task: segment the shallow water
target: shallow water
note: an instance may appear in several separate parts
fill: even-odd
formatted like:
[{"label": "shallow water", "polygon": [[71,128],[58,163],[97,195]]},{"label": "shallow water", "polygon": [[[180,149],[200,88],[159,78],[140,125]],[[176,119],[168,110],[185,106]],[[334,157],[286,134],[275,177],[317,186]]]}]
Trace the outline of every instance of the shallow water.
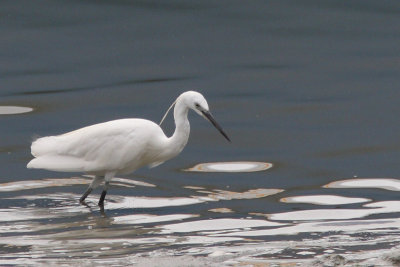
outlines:
[{"label": "shallow water", "polygon": [[[3,1],[0,50],[0,168],[0,265],[129,265],[133,263],[140,266],[173,265],[203,265],[288,264],[318,265],[353,264],[384,266],[395,265],[398,258],[399,227],[400,153],[398,113],[399,73],[400,4],[396,1],[352,1],[345,4],[335,1],[256,1],[245,3],[238,1],[88,1],[46,1]],[[192,132],[187,147],[178,157],[153,169],[146,168],[114,180],[106,200],[104,213],[97,206],[99,189],[90,195],[86,206],[77,202],[90,180],[89,176],[25,169],[30,158],[30,142],[38,136],[58,134],[91,124],[124,117],[142,117],[158,122],[180,92],[191,89],[200,90],[206,97],[213,113],[233,141],[228,144],[209,123],[195,114],[190,114]],[[233,168],[223,162],[268,162],[270,168],[248,173],[249,164]],[[168,135],[173,131],[173,120],[169,116],[163,126]],[[212,172],[200,163],[218,163]]]}]

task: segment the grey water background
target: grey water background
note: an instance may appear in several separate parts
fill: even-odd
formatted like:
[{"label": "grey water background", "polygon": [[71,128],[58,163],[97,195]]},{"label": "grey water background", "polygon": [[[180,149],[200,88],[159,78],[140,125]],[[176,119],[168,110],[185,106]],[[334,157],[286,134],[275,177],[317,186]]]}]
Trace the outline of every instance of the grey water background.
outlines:
[{"label": "grey water background", "polygon": [[[157,214],[182,213],[197,213],[203,218],[229,217],[234,218],[248,217],[248,212],[273,213],[316,208],[307,204],[278,202],[281,197],[322,193],[321,186],[333,181],[358,177],[397,178],[400,173],[399,113],[400,49],[400,3],[395,1],[91,1],[14,1],[2,0],[0,6],[0,104],[32,107],[34,112],[14,115],[0,115],[0,183],[72,176],[69,174],[25,169],[30,157],[30,143],[37,136],[56,135],[88,125],[118,118],[139,117],[159,122],[169,106],[182,91],[197,90],[204,94],[217,120],[233,140],[228,144],[209,123],[192,112],[190,118],[192,131],[187,147],[178,157],[156,168],[145,168],[125,177],[156,184],[155,188],[138,187],[132,188],[112,187],[108,195],[162,197],[185,197],[193,193],[183,186],[195,186],[240,192],[257,188],[279,188],[285,191],[269,197],[225,202],[211,202],[195,205],[150,209],[135,209],[123,208],[112,211],[108,216],[147,213]],[[251,173],[189,173],[181,170],[202,162],[240,160],[273,162],[274,167],[268,171]],[[39,188],[20,192],[2,192],[1,209],[26,206],[29,201],[15,200],[14,196],[24,194],[82,194],[87,185]],[[347,189],[340,191],[340,195],[370,198],[375,201],[399,200],[397,191]],[[235,212],[224,216],[207,211],[219,207],[230,208]],[[172,134],[174,125],[171,115],[163,126],[167,134]],[[55,203],[48,199],[32,202],[43,208]],[[94,211],[88,215],[101,216],[93,204]],[[338,193],[332,189],[324,189],[324,193]],[[399,217],[395,212],[385,217]],[[3,255],[11,252],[2,247]]]}]

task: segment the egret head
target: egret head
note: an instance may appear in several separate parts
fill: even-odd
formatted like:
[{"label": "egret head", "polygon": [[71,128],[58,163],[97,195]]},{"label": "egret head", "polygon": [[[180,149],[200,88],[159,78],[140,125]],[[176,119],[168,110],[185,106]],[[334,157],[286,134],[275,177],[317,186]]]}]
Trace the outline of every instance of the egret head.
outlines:
[{"label": "egret head", "polygon": [[193,110],[198,114],[210,121],[218,130],[228,141],[231,141],[222,128],[215,120],[211,114],[209,110],[209,108],[208,104],[203,95],[197,92],[193,91],[188,91],[183,93],[174,101],[174,102],[169,108],[163,117],[159,125],[161,125],[170,110],[176,105],[180,105],[184,104],[187,107]]},{"label": "egret head", "polygon": [[193,110],[198,114],[204,117],[203,112],[209,112],[209,107],[207,102],[203,95],[197,92],[193,91],[188,91],[181,95],[184,95],[185,102],[188,107]]},{"label": "egret head", "polygon": [[231,141],[230,139],[219,124],[216,121],[209,111],[209,107],[207,102],[203,95],[197,92],[193,91],[189,91],[184,93],[187,106],[193,110],[198,114],[210,121],[225,138],[229,141]]}]

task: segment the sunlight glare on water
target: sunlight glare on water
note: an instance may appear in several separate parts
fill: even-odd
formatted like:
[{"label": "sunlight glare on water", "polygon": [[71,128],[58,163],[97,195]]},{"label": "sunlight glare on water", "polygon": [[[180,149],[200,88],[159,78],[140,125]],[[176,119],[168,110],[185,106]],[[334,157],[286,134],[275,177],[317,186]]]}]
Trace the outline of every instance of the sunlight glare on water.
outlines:
[{"label": "sunlight glare on water", "polygon": [[28,107],[10,106],[0,106],[0,115],[5,115],[18,114],[32,112],[33,110],[33,108]]},{"label": "sunlight glare on water", "polygon": [[328,184],[323,187],[330,188],[376,188],[394,191],[400,191],[400,181],[396,179],[379,178],[375,179],[373,178],[369,178],[361,179],[363,178],[358,178],[356,179],[352,179],[337,181]]},{"label": "sunlight glare on water", "polygon": [[315,209],[309,210],[293,211],[281,213],[272,214],[268,216],[269,219],[274,220],[292,221],[293,220],[297,221],[304,220],[337,220],[350,219],[361,218],[375,214],[394,213],[400,212],[400,201],[385,201],[381,202],[371,203],[363,205],[364,209],[347,209],[343,208],[332,211],[331,209]]},{"label": "sunlight glare on water", "polygon": [[341,205],[346,204],[359,203],[371,201],[371,199],[363,198],[346,197],[333,195],[315,195],[311,196],[297,196],[282,198],[281,200],[282,202],[291,203],[307,203],[319,205]]},{"label": "sunlight glare on water", "polygon": [[198,164],[191,168],[185,170],[185,171],[204,172],[254,172],[267,170],[273,166],[271,163],[263,162],[249,162],[246,161],[242,162],[222,162],[204,163]]}]

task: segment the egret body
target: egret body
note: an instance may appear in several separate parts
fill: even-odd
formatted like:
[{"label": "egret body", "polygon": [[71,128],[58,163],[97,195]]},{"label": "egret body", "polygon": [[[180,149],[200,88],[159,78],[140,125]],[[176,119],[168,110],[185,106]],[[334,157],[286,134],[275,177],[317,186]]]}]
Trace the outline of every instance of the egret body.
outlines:
[{"label": "egret body", "polygon": [[40,138],[32,143],[31,152],[34,157],[26,167],[31,168],[67,172],[82,172],[94,175],[94,179],[80,199],[82,203],[93,189],[97,187],[104,181],[104,188],[99,201],[99,205],[103,206],[109,183],[116,174],[128,174],[144,166],[154,167],[178,155],[183,149],[187,143],[190,131],[190,125],[187,117],[189,108],[210,121],[229,142],[229,138],[211,115],[207,102],[199,92],[187,91],[179,96],[167,112],[160,124],[161,124],[170,109],[175,105],[174,109],[175,131],[171,137],[167,137],[159,125],[149,120],[135,118],[114,120],[89,126],[60,135]]}]

